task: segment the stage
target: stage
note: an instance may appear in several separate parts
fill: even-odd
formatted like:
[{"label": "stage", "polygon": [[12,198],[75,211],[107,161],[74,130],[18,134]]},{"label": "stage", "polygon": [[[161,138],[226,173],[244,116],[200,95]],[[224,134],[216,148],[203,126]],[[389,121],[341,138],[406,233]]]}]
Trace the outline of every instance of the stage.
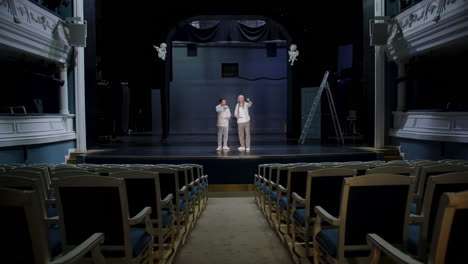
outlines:
[{"label": "stage", "polygon": [[216,135],[194,135],[172,136],[166,141],[161,141],[159,136],[148,134],[135,135],[117,138],[116,142],[107,147],[92,150],[88,153],[77,157],[77,163],[94,163],[98,164],[113,163],[145,164],[172,163],[178,164],[183,163],[195,163],[203,165],[205,174],[209,175],[209,184],[219,184],[244,185],[253,183],[253,176],[257,171],[257,165],[265,163],[323,162],[328,161],[353,161],[358,160],[363,161],[383,159],[382,153],[362,149],[355,146],[325,145],[311,143],[304,145],[300,145],[287,142],[285,137],[276,135],[252,135],[251,152],[238,152],[238,139],[236,135],[230,135],[229,142],[230,151],[223,151],[219,152],[215,150],[217,146]]}]

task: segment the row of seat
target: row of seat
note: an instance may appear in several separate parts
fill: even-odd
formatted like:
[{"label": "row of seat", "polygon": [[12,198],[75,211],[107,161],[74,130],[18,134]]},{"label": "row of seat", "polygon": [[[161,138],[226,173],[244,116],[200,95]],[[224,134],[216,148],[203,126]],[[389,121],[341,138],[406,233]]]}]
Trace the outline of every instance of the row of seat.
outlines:
[{"label": "row of seat", "polygon": [[415,258],[423,261],[427,259],[435,222],[438,203],[443,193],[468,190],[468,168],[465,161],[455,160],[425,161],[399,161],[385,162],[381,161],[359,162],[272,164],[259,165],[258,172],[255,176],[254,189],[257,203],[270,223],[290,249],[297,262],[334,263],[344,263],[348,258],[361,257],[368,257],[370,246],[366,240],[367,233],[376,233],[373,245],[379,245],[377,235],[398,246]]},{"label": "row of seat", "polygon": [[[0,258],[10,263],[69,263],[60,261],[68,258],[72,252],[78,261],[93,259],[94,263],[170,263],[207,204],[208,176],[203,174],[203,166],[195,164],[158,164],[154,165],[140,164],[101,164],[60,165],[40,164],[25,166],[21,164],[4,164],[0,173],[0,194],[9,198],[0,200],[0,208],[7,213],[24,209],[33,210],[34,214],[13,214],[11,218],[0,220],[5,222],[1,226],[9,235],[3,237]],[[42,241],[48,241],[46,250],[37,245]],[[15,241],[23,243],[21,247],[7,241]],[[36,252],[36,248],[40,248],[41,252]],[[30,254],[21,254],[22,250]],[[40,232],[40,238],[35,237]]]}]

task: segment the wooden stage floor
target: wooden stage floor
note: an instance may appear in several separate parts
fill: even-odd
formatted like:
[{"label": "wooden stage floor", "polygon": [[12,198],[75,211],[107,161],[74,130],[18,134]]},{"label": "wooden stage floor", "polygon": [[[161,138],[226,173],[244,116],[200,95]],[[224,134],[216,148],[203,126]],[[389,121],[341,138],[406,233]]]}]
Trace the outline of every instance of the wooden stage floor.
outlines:
[{"label": "wooden stage floor", "polygon": [[358,160],[365,161],[383,158],[383,154],[353,146],[311,144],[301,145],[287,143],[286,138],[276,135],[252,135],[251,152],[241,152],[237,150],[239,146],[237,135],[230,136],[228,145],[232,150],[219,152],[215,150],[217,146],[216,135],[194,135],[172,136],[166,141],[161,141],[159,137],[147,134],[117,138],[117,142],[108,147],[93,150],[89,153],[77,157],[78,163],[95,163],[99,164],[108,163],[149,163],[153,164],[162,163],[196,163],[204,165],[206,174],[210,175],[210,184],[249,184],[253,182],[254,175],[257,171],[258,164],[267,163],[321,162],[328,161],[353,161]]}]

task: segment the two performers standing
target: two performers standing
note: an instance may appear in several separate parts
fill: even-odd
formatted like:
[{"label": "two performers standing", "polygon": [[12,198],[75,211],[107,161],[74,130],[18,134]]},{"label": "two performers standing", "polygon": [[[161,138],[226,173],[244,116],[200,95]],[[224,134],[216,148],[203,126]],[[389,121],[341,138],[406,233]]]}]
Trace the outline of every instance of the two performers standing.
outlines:
[{"label": "two performers standing", "polygon": [[[244,101],[244,96],[239,94],[238,99],[238,103],[235,108],[234,115],[237,119],[239,139],[241,146],[237,149],[240,151],[250,151],[250,120],[249,109],[252,105],[252,102],[247,97],[247,102]],[[226,103],[226,99],[221,99],[220,104],[216,106],[216,111],[218,115],[217,121],[218,133],[218,146],[217,151],[225,150],[229,150],[227,144],[229,129],[229,121],[231,117],[231,113],[229,108]]]}]

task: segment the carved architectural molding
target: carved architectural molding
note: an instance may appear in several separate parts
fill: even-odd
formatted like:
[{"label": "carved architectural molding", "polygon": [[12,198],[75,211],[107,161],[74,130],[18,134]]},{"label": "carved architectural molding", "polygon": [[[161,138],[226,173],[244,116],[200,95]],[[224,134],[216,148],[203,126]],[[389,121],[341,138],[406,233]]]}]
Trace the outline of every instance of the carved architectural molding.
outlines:
[{"label": "carved architectural molding", "polygon": [[441,141],[455,142],[468,143],[468,112],[427,112],[415,111],[401,112],[397,111],[393,113],[394,115],[394,128],[390,130],[390,136],[422,140]]},{"label": "carved architectural molding", "polygon": [[0,0],[0,43],[9,47],[20,51],[38,56],[54,61],[63,63],[67,61],[71,49],[68,43],[68,28],[65,21],[49,11],[27,0]]},{"label": "carved architectural molding", "polygon": [[48,115],[0,115],[0,147],[37,144],[56,142],[75,139],[76,135],[73,129],[73,121],[74,115]]},{"label": "carved architectural molding", "polygon": [[387,46],[387,51],[388,57],[392,60],[398,60],[413,56],[443,45],[463,38],[468,36],[468,0],[424,0],[402,12],[393,18]]}]

